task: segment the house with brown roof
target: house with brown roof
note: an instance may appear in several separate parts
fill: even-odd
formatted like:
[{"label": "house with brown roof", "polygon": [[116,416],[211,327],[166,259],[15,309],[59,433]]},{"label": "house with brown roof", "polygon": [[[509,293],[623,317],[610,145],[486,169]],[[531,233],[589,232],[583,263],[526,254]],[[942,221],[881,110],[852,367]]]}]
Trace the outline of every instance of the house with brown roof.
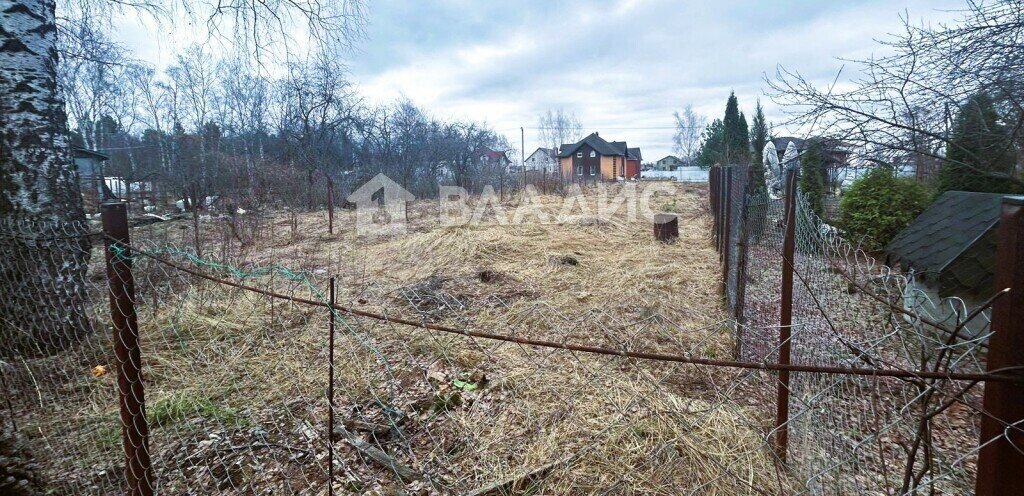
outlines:
[{"label": "house with brown roof", "polygon": [[564,179],[575,182],[613,181],[619,178],[634,179],[639,178],[642,158],[640,148],[630,148],[625,141],[610,142],[600,137],[598,133],[594,132],[575,143],[562,145],[559,149],[558,157],[560,171]]},{"label": "house with brown roof", "polygon": [[508,157],[506,151],[499,151],[491,149],[488,147],[480,147],[475,151],[474,155],[477,161],[479,161],[480,165],[486,168],[493,168],[497,169],[504,168],[509,171],[512,162]]}]

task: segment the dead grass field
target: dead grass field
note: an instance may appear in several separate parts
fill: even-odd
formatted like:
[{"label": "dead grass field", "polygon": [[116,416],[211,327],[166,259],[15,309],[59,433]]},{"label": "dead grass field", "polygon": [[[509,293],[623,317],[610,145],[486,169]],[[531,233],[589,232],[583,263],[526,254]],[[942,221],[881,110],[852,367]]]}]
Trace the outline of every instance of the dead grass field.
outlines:
[{"label": "dead grass field", "polygon": [[[347,432],[335,435],[339,491],[356,494],[465,494],[501,481],[512,481],[486,494],[750,494],[789,492],[794,483],[779,473],[763,442],[770,420],[748,401],[734,400],[727,392],[735,373],[527,346],[450,335],[339,313],[336,348],[336,419]],[[569,343],[725,358],[732,348],[718,286],[719,264],[709,237],[705,186],[680,185],[654,199],[655,208],[680,214],[680,239],[671,245],[654,241],[649,221],[629,222],[624,211],[606,219],[581,209],[566,223],[502,225],[490,214],[480,226],[440,227],[435,202],[415,202],[409,210],[410,231],[399,236],[356,236],[353,211],[338,212],[334,236],[328,236],[324,213],[267,216],[248,247],[229,240],[220,220],[204,223],[204,254],[227,261],[238,270],[233,275],[211,265],[206,272],[268,289],[322,299],[328,276],[336,276],[340,305],[458,327]],[[178,494],[217,491],[243,494],[326,493],[327,312],[199,280],[140,257],[136,265],[154,465],[164,492]],[[86,472],[117,460],[116,402],[110,402],[113,374],[92,378],[81,366],[103,358],[87,358],[67,370],[78,394],[64,400],[72,416],[64,430],[96,425],[85,440],[95,449],[74,445],[70,457]],[[140,247],[192,240],[190,222],[176,221],[139,231]],[[354,447],[360,439],[374,445],[410,473],[389,468]],[[542,197],[542,209],[558,213],[562,197]],[[51,446],[67,445],[73,436],[49,436]],[[90,471],[68,480],[99,480]],[[29,421],[41,429],[49,420],[41,416]],[[517,199],[508,201],[510,217]]]}]

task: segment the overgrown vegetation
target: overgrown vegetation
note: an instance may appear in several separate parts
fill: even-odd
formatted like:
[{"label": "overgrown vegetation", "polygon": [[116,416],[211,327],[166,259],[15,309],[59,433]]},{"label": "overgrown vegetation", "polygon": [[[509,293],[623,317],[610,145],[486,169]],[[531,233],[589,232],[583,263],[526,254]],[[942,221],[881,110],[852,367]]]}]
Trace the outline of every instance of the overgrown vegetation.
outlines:
[{"label": "overgrown vegetation", "polygon": [[843,196],[840,205],[840,225],[846,232],[847,239],[854,243],[860,243],[863,248],[869,250],[877,250],[883,248],[898,232],[904,228],[928,206],[931,196],[928,190],[914,179],[897,177],[892,169],[880,167],[872,170],[856,181]]}]

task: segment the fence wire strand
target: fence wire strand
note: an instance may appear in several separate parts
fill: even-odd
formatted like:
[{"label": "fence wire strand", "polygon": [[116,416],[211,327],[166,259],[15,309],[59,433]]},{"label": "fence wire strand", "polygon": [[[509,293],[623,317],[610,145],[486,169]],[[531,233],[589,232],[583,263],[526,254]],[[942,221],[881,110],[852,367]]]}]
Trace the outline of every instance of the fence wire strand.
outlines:
[{"label": "fence wire strand", "polygon": [[[60,494],[328,494],[627,494],[879,494],[966,493],[973,488],[983,381],[1010,378],[985,374],[985,343],[990,332],[988,311],[975,312],[961,300],[931,301],[901,274],[852,246],[798,198],[791,365],[778,365],[784,201],[770,188],[751,188],[745,168],[715,168],[708,193],[687,186],[666,201],[689,203],[689,246],[655,244],[647,231],[613,221],[572,227],[572,236],[643,244],[637,257],[670,252],[705,277],[668,289],[693,298],[659,306],[641,298],[581,306],[589,297],[585,287],[562,284],[557,295],[539,299],[531,281],[487,266],[468,274],[446,274],[430,267],[467,254],[462,240],[470,233],[425,227],[407,237],[361,242],[340,228],[331,237],[309,234],[320,219],[289,214],[245,219],[245,227],[198,220],[133,226],[130,246],[98,235],[89,223],[9,223],[0,225],[0,242],[13,253],[0,263],[0,307],[4,401],[1,445],[25,453],[17,468],[20,487],[38,485]],[[124,364],[111,311],[129,313],[112,299],[105,256],[131,267],[142,382],[118,384]],[[536,261],[545,277],[572,282],[584,247],[571,244],[577,252]],[[791,370],[789,419],[775,427],[775,404],[779,370]],[[518,263],[504,254],[514,242],[483,233],[484,257]],[[126,473],[125,455],[147,448],[152,477]],[[123,417],[120,402],[140,391],[144,385],[145,412]],[[148,446],[124,446],[142,426],[148,430]],[[785,458],[773,448],[781,428],[790,434]],[[644,265],[649,286],[670,276]],[[329,377],[331,321],[335,323],[333,384]],[[540,227],[519,228],[521,239],[544,234]],[[327,289],[332,276],[337,280],[337,303],[331,304]],[[377,270],[384,259],[406,263]],[[714,299],[719,282],[724,306]]]}]

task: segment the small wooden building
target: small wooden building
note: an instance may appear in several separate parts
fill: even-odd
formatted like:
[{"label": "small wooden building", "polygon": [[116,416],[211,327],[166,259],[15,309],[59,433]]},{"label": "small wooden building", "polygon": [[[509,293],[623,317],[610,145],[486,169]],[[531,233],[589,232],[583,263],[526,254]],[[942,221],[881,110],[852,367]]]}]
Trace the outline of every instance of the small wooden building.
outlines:
[{"label": "small wooden building", "polygon": [[81,147],[73,146],[72,151],[75,164],[79,177],[80,188],[86,203],[96,205],[104,199],[104,163],[111,158],[107,155]]}]

